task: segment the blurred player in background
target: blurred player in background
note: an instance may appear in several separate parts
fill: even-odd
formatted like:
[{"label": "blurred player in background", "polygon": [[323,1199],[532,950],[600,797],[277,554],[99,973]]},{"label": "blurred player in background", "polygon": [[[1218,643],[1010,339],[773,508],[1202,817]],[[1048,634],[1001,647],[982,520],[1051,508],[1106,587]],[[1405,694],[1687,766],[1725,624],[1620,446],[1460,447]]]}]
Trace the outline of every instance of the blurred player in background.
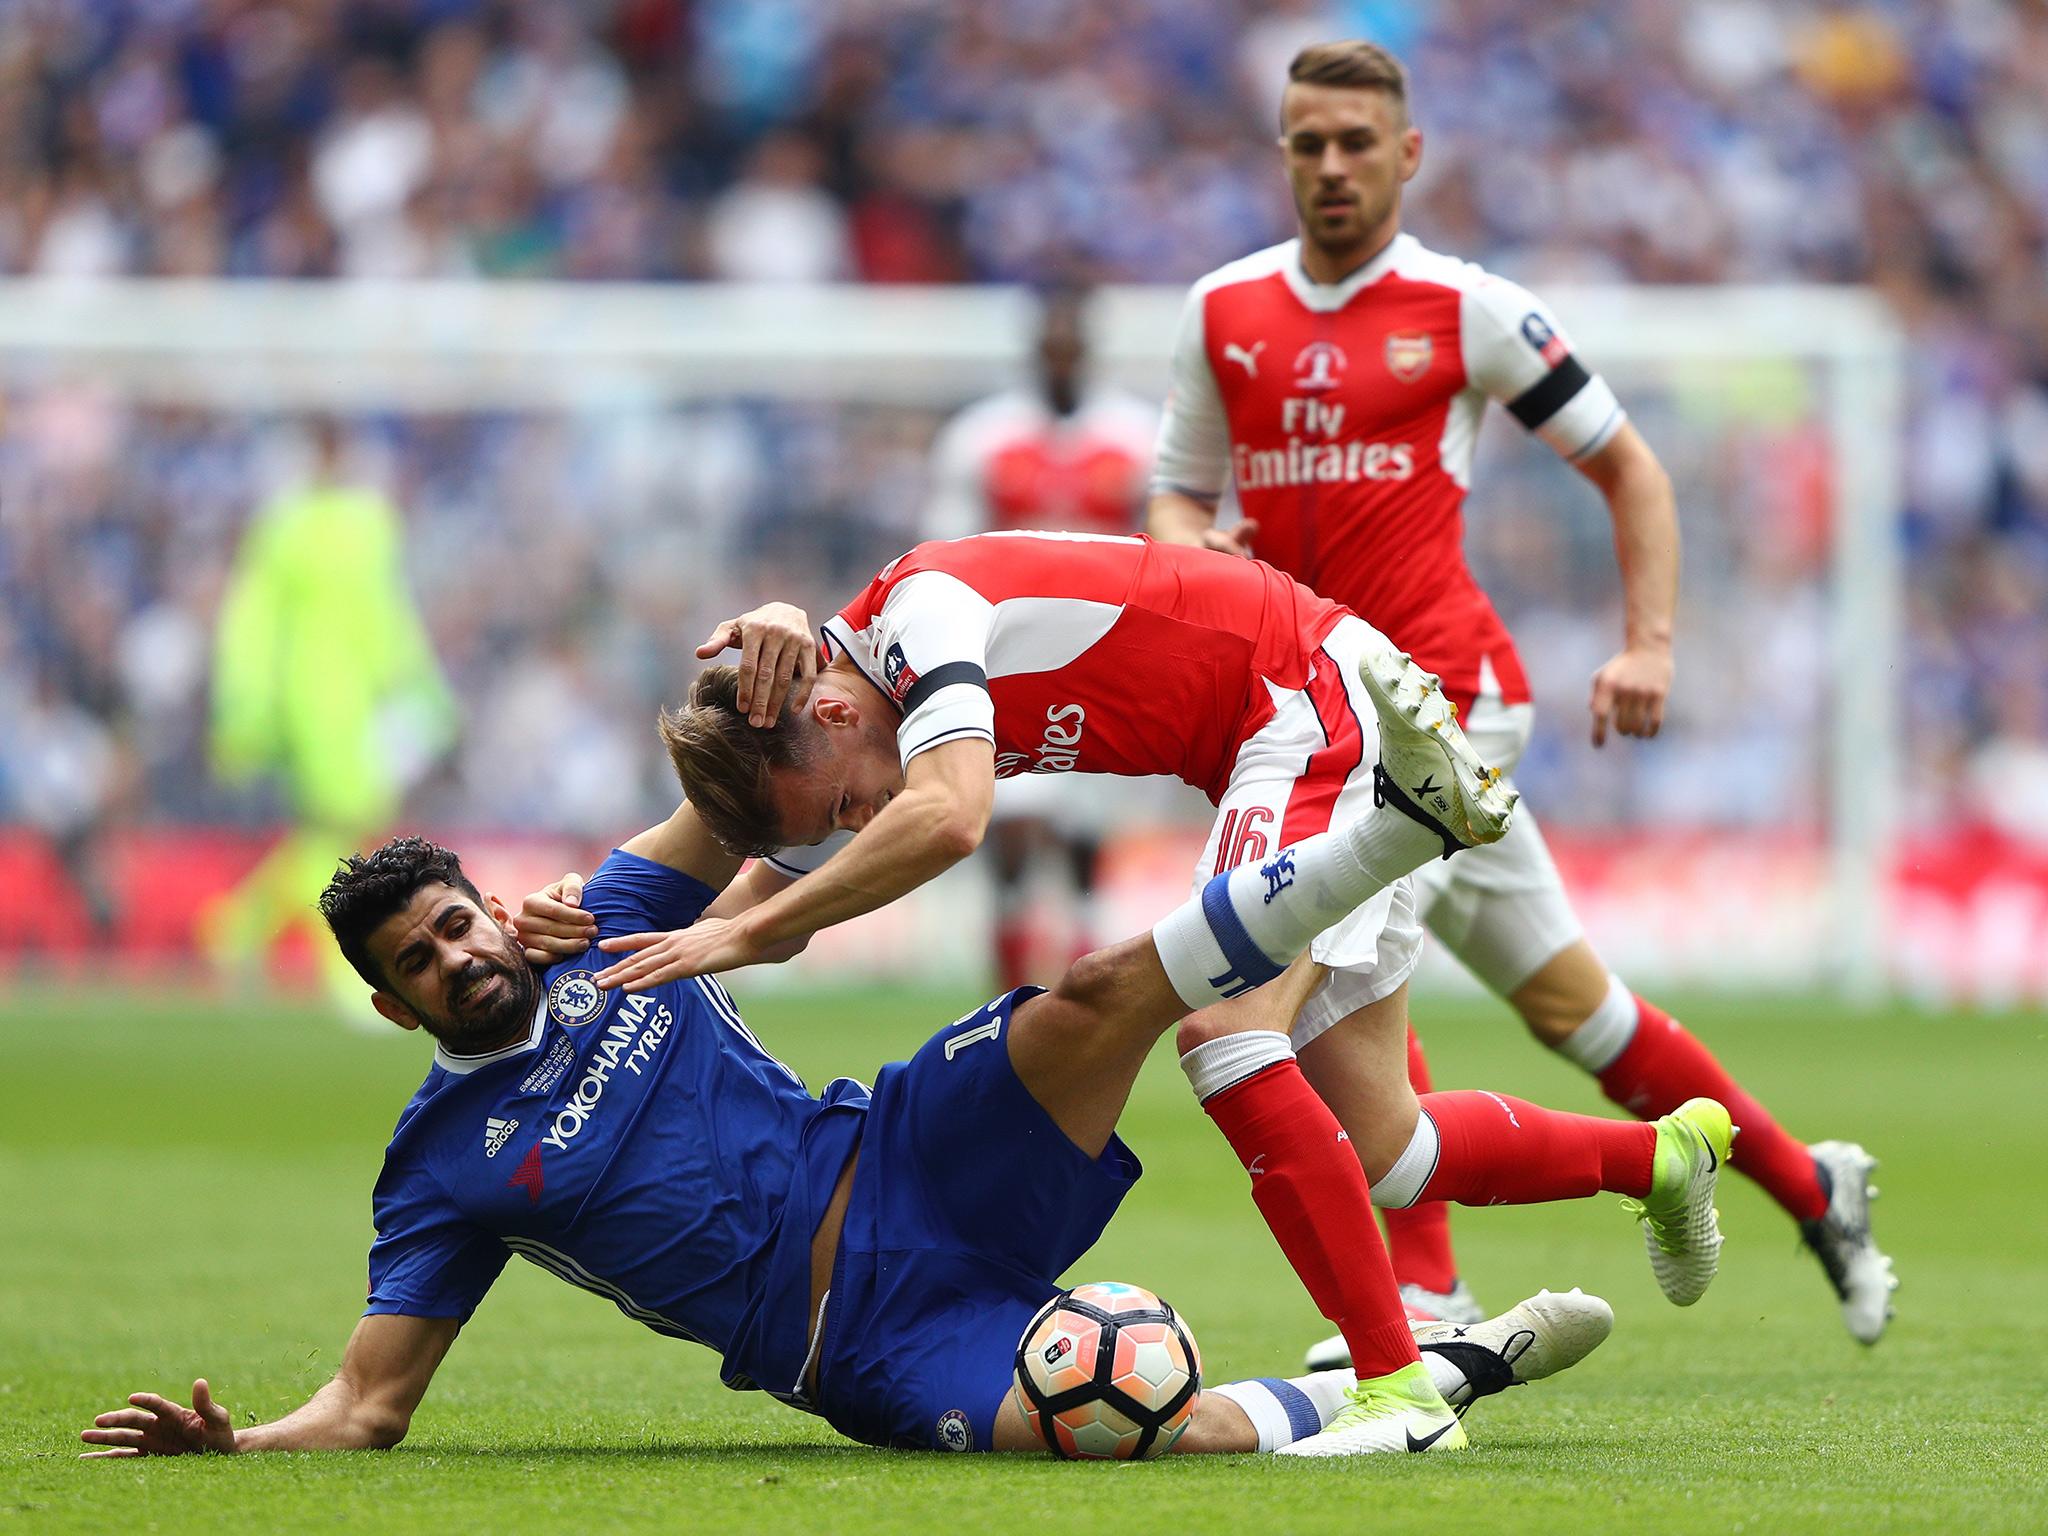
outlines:
[{"label": "blurred player in background", "polygon": [[[1461,513],[1485,402],[1496,399],[1598,488],[1612,516],[1624,598],[1625,646],[1593,676],[1592,736],[1657,734],[1670,684],[1680,542],[1669,479],[1604,382],[1581,364],[1549,309],[1524,289],[1400,233],[1401,192],[1420,167],[1422,136],[1409,119],[1405,70],[1386,50],[1362,41],[1308,47],[1290,65],[1280,140],[1301,237],[1224,266],[1196,283],[1183,312],[1148,521],[1155,537],[1255,554],[1364,616],[1440,677],[1484,760],[1511,769],[1530,740],[1534,706],[1512,639],[1464,562]],[[1850,1332],[1867,1344],[1883,1334],[1894,1280],[1868,1229],[1870,1157],[1852,1143],[1800,1144],[1740,1087],[1699,1040],[1612,975],[1584,939],[1538,825],[1525,806],[1504,840],[1417,873],[1429,929],[1489,988],[1510,1002],[1539,1040],[1596,1076],[1608,1097],[1637,1116],[1658,1116],[1695,1094],[1726,1103],[1741,1131],[1732,1158],[1798,1222],[1838,1293]],[[1459,1319],[1479,1312],[1457,1275],[1443,1205],[1389,1213],[1394,1262],[1411,1303]],[[1231,530],[1215,527],[1219,496],[1233,482],[1245,520]],[[1426,1091],[1428,1069],[1410,1035],[1411,1078]]]},{"label": "blurred player in background", "polygon": [[[1158,411],[1136,395],[1089,379],[1086,290],[1067,286],[1050,290],[1041,298],[1033,384],[1001,391],[964,409],[942,430],[933,447],[933,494],[924,535],[930,539],[954,539],[1001,529],[1132,534],[1140,525],[1158,425]],[[986,841],[996,889],[995,966],[1004,988],[1055,975],[1094,940],[1087,910],[1102,833],[1127,801],[1114,791],[1075,796],[1042,777],[1026,775],[1000,784]]]},{"label": "blurred player in background", "polygon": [[[223,598],[214,649],[212,750],[216,771],[227,784],[246,785],[268,775],[283,789],[295,825],[240,885],[205,908],[198,919],[201,943],[215,969],[238,976],[259,968],[276,939],[295,926],[318,924],[317,900],[339,857],[382,830],[398,811],[406,788],[455,736],[456,708],[405,580],[401,514],[381,491],[348,483],[345,435],[339,421],[321,417],[310,424],[313,463],[306,482],[281,494],[257,514],[243,538]],[[364,993],[351,967],[323,942],[318,947],[331,996],[353,1017]]]}]

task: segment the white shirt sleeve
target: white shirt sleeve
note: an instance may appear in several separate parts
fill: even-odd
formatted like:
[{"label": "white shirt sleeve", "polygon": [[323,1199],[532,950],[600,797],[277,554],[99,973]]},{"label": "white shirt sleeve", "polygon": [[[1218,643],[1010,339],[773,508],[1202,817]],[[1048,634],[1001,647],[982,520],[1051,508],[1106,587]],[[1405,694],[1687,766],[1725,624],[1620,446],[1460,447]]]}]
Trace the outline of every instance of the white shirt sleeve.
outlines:
[{"label": "white shirt sleeve", "polygon": [[817,844],[784,848],[765,856],[765,862],[774,870],[793,881],[821,867],[854,837],[854,832],[842,829],[832,833]]},{"label": "white shirt sleeve", "polygon": [[1627,418],[1608,384],[1574,357],[1568,338],[1547,306],[1520,285],[1491,276],[1465,293],[1461,311],[1461,341],[1468,377],[1473,385],[1505,405],[1514,417],[1568,460],[1579,460],[1601,449]]},{"label": "white shirt sleeve", "polygon": [[1228,417],[1207,355],[1204,330],[1205,290],[1198,286],[1184,301],[1173,352],[1170,389],[1160,424],[1151,493],[1178,492],[1206,501],[1216,501],[1228,485],[1230,470]]},{"label": "white shirt sleeve", "polygon": [[919,754],[950,741],[971,736],[994,742],[994,712],[986,675],[988,647],[996,610],[988,600],[949,572],[926,570],[909,575],[890,591],[869,632],[882,687],[904,712],[898,732],[899,751],[905,767]]}]

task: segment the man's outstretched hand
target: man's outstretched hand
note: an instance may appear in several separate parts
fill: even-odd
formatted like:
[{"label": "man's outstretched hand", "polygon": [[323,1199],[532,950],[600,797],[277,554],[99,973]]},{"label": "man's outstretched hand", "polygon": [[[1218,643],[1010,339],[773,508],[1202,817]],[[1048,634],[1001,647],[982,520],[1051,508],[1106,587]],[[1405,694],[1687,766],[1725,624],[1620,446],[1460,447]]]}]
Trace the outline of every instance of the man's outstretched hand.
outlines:
[{"label": "man's outstretched hand", "polygon": [[801,706],[818,671],[818,648],[805,611],[790,604],[770,603],[739,617],[720,622],[696,651],[698,658],[709,660],[729,648],[741,649],[735,702],[756,729],[778,720],[786,697]]},{"label": "man's outstretched hand", "polygon": [[643,992],[669,981],[730,970],[760,962],[769,957],[750,940],[741,924],[731,919],[702,918],[690,927],[665,933],[647,932],[605,938],[598,947],[624,957],[597,975],[595,984],[604,989],[621,988],[629,993]]},{"label": "man's outstretched hand", "polygon": [[581,907],[584,877],[571,871],[540,891],[525,896],[512,923],[528,963],[541,969],[582,954],[597,940],[598,929],[594,917]]},{"label": "man's outstretched hand", "polygon": [[81,1432],[83,1442],[106,1448],[81,1453],[82,1459],[203,1453],[233,1453],[238,1447],[228,1411],[213,1399],[206,1379],[193,1382],[191,1408],[146,1391],[129,1396],[130,1407],[97,1415],[92,1428]]}]

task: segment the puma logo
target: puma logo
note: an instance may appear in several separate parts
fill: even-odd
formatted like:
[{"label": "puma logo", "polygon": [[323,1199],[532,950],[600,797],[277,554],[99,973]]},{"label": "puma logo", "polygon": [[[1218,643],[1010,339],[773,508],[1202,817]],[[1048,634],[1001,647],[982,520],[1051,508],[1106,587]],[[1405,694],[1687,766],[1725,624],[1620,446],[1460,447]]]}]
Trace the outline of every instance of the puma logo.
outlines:
[{"label": "puma logo", "polygon": [[1263,340],[1256,343],[1248,350],[1236,343],[1227,343],[1222,351],[1225,359],[1237,363],[1244,368],[1249,378],[1255,379],[1258,375],[1257,364],[1258,355],[1267,344]]}]

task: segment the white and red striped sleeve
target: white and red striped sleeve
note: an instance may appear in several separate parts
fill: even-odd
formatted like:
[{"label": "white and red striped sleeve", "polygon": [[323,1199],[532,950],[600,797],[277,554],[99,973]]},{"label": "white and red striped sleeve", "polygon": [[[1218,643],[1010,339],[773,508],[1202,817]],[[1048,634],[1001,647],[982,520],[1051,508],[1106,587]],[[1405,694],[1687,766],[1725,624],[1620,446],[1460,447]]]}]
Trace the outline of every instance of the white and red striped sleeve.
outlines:
[{"label": "white and red striped sleeve", "polygon": [[866,629],[856,636],[843,614],[826,623],[827,641],[845,650],[903,712],[897,735],[901,757],[906,768],[917,755],[954,740],[975,737],[994,743],[994,709],[987,682],[988,651],[996,607],[966,582],[946,571],[920,570],[891,585]]},{"label": "white and red striped sleeve", "polygon": [[1602,449],[1627,418],[1609,385],[1579,362],[1562,327],[1547,306],[1522,286],[1490,275],[1464,292],[1461,308],[1461,347],[1470,383],[1504,404],[1518,421],[1566,460],[1580,460]]}]

